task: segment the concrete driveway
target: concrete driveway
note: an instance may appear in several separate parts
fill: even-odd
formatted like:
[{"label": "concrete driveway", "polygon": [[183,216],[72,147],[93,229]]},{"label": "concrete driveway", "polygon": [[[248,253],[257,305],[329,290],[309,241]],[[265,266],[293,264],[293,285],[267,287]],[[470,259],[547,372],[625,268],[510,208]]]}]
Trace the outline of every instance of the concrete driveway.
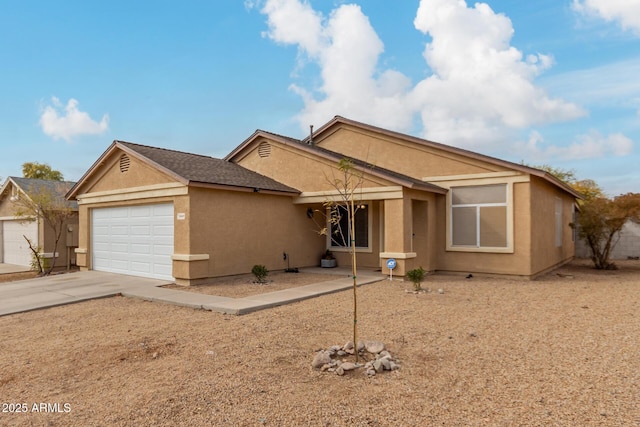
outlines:
[{"label": "concrete driveway", "polygon": [[143,290],[167,284],[167,281],[115,274],[97,271],[87,271],[62,274],[6,283],[0,283],[0,316],[5,315],[78,302],[92,299],[117,295],[127,291]]},{"label": "concrete driveway", "polygon": [[[170,281],[144,278],[96,271],[84,271],[5,283],[0,283],[0,316],[73,303],[104,297],[119,295],[134,298],[229,314],[239,315],[349,289],[353,286],[353,281],[346,273],[340,274],[336,271],[336,279],[294,288],[260,294],[238,299],[163,288]],[[382,280],[380,273],[363,271],[358,277],[358,285],[372,283]],[[304,270],[311,272],[319,270],[310,268]]]}]

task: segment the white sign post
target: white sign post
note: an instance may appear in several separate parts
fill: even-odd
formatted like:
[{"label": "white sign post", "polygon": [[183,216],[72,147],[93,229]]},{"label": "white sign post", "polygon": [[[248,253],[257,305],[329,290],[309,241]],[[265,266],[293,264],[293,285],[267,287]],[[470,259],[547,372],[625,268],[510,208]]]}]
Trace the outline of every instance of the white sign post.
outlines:
[{"label": "white sign post", "polygon": [[392,279],[393,274],[393,270],[397,265],[397,263],[395,259],[391,258],[386,261],[386,265],[387,267],[390,271],[390,282]]}]

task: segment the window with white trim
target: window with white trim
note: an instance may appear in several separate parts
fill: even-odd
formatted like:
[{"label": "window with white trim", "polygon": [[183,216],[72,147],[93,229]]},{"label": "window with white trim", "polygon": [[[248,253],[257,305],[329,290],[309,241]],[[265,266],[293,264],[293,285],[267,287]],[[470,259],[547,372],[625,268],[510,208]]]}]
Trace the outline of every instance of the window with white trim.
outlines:
[{"label": "window with white trim", "polygon": [[562,220],[563,212],[562,199],[556,196],[555,203],[555,247],[562,247],[563,239],[563,227]]},{"label": "window with white trim", "polygon": [[[331,232],[330,239],[330,246],[333,248],[346,248],[350,247],[351,234],[349,225],[347,208],[341,204],[332,208],[328,228]],[[370,213],[369,204],[359,204],[355,213],[355,247],[361,249],[368,249],[371,240]]]},{"label": "window with white trim", "polygon": [[451,248],[508,248],[508,188],[507,184],[494,184],[490,185],[472,186],[451,187]]}]

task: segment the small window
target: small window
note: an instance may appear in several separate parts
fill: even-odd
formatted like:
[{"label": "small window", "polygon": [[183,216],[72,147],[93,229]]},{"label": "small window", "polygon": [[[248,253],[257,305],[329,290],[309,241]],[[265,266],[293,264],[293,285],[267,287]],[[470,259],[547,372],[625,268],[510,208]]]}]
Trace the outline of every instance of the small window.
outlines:
[{"label": "small window", "polygon": [[[351,232],[349,227],[348,214],[347,210],[345,206],[340,205],[335,207],[331,210],[328,229],[330,230],[331,234],[330,238],[332,247],[337,248],[350,248]],[[368,248],[370,240],[369,231],[370,233],[369,220],[369,206],[366,204],[360,204],[355,213],[355,244],[356,248]]]},{"label": "small window", "polygon": [[497,185],[473,186],[457,187],[451,188],[451,247],[482,248],[508,248],[507,189],[506,183]]},{"label": "small window", "polygon": [[124,154],[120,157],[120,161],[119,165],[121,173],[124,173],[128,171],[130,167],[130,159],[128,155]]},{"label": "small window", "polygon": [[563,239],[563,222],[562,224],[563,211],[562,198],[556,198],[555,203],[555,247],[562,247]]}]

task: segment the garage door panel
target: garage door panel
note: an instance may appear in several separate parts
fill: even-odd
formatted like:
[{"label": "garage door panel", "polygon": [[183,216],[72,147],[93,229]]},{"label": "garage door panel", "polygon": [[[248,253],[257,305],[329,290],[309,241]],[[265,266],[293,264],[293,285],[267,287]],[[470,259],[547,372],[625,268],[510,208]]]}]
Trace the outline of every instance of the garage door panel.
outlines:
[{"label": "garage door panel", "polygon": [[164,225],[155,225],[152,227],[153,233],[153,235],[158,236],[173,236],[173,227],[168,226]]},{"label": "garage door panel", "polygon": [[38,227],[36,222],[23,222],[16,220],[7,220],[1,222],[2,232],[3,256],[2,262],[10,264],[25,266],[30,266],[32,253],[28,243],[24,236],[30,239],[34,245],[38,245],[37,232]]},{"label": "garage door panel", "polygon": [[150,263],[132,262],[131,263],[131,270],[138,273],[151,273],[151,267]]},{"label": "garage door panel", "polygon": [[155,255],[166,256],[171,256],[173,253],[173,248],[169,246],[156,245],[155,247],[154,245],[154,253]]},{"label": "garage door panel", "polygon": [[152,228],[148,225],[133,225],[130,229],[130,233],[133,235],[140,236],[150,236]]},{"label": "garage door panel", "polygon": [[131,252],[137,254],[137,255],[144,254],[151,254],[151,247],[150,245],[138,244],[132,244],[131,247]]},{"label": "garage door panel", "polygon": [[172,280],[172,260],[174,236],[173,219],[173,204],[167,204],[94,209],[93,214],[93,269],[120,273]]}]

